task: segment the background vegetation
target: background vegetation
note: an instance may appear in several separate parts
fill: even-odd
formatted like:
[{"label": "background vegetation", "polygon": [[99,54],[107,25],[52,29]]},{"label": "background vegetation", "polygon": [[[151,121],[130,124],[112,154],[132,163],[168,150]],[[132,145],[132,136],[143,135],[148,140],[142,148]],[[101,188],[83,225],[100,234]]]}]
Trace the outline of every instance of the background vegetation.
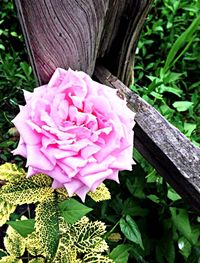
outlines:
[{"label": "background vegetation", "polygon": [[[135,150],[134,157],[138,163],[133,172],[122,172],[120,177],[121,181],[120,185],[110,182],[106,184],[111,190],[112,197],[111,201],[105,201],[97,204],[89,199],[86,204],[94,209],[90,217],[106,222],[108,231],[106,237],[109,241],[111,249],[110,257],[115,259],[117,263],[136,262],[152,262],[165,263],[182,262],[195,263],[200,262],[200,218],[196,216],[175,191],[167,184],[145,160]],[[160,111],[167,119],[181,130],[192,142],[200,146],[200,92],[199,88],[200,82],[199,74],[200,56],[200,36],[199,32],[200,16],[200,0],[155,0],[139,42],[135,64],[135,84],[131,88]],[[29,65],[19,24],[11,1],[1,0],[0,11],[0,162],[12,161],[22,165],[23,160],[18,157],[12,158],[11,150],[15,148],[18,140],[12,129],[11,121],[18,111],[18,104],[23,104],[22,89],[32,90],[36,85]]]}]

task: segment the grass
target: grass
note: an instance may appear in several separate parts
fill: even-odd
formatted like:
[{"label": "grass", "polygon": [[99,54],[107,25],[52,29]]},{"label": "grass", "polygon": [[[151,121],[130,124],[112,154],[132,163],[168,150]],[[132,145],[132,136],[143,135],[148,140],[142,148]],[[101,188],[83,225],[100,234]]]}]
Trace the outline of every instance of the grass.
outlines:
[{"label": "grass", "polygon": [[[169,263],[180,262],[197,263],[200,259],[200,220],[176,193],[139,154],[136,150],[134,156],[138,163],[133,172],[122,172],[120,176],[121,185],[111,182],[106,183],[111,188],[112,200],[96,204],[89,199],[86,204],[95,210],[90,217],[105,221],[109,232],[107,236],[113,254],[121,255],[121,263],[132,262],[148,262]],[[199,28],[200,2],[196,0],[163,0],[155,0],[138,44],[138,50],[135,63],[135,84],[131,86],[132,90],[137,93],[156,108],[172,123],[177,127],[196,145],[200,145],[200,94],[199,85],[200,39]],[[2,0],[0,10],[0,120],[0,159],[1,163],[8,161],[21,163],[23,161],[18,157],[13,158],[10,152],[16,147],[18,139],[14,131],[13,133],[11,121],[18,112],[18,104],[23,104],[23,89],[31,90],[35,87],[35,83],[25,50],[24,44],[16,14],[11,1]]]}]

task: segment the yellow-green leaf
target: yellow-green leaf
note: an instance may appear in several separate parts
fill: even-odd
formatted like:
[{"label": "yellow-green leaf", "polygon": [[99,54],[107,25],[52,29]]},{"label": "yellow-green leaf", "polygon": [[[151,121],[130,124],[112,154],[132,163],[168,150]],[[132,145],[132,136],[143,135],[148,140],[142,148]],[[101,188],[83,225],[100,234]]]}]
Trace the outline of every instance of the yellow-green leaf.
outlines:
[{"label": "yellow-green leaf", "polygon": [[95,192],[89,192],[88,194],[93,200],[97,202],[111,199],[111,197],[110,193],[108,189],[105,185],[105,184],[102,183],[96,190]]},{"label": "yellow-green leaf", "polygon": [[98,253],[99,254],[95,253],[88,253],[90,254],[86,254],[83,258],[83,261],[81,262],[86,263],[116,263],[111,259],[110,259],[106,256],[102,255]]},{"label": "yellow-green leaf", "polygon": [[15,211],[16,207],[16,205],[11,204],[5,201],[0,198],[0,226],[4,225],[9,218],[11,213],[13,213]]},{"label": "yellow-green leaf", "polygon": [[105,228],[106,228],[104,223],[99,221],[93,221],[95,222],[89,221],[88,217],[84,217],[76,223],[70,226],[70,233],[74,240],[74,244],[76,247],[78,252],[82,253],[97,252],[103,252],[107,250],[108,246],[106,242],[102,239],[103,234],[105,234]]},{"label": "yellow-green leaf", "polygon": [[40,257],[36,258],[35,258],[27,262],[30,263],[45,263],[45,259]]},{"label": "yellow-green leaf", "polygon": [[52,181],[51,177],[47,176],[49,175],[41,174],[37,174],[28,179],[31,180],[35,183],[40,186],[50,186],[52,185]]},{"label": "yellow-green leaf", "polygon": [[76,258],[77,260],[77,253],[76,249],[74,245],[73,236],[70,232],[70,228],[68,224],[64,221],[64,218],[60,217],[59,218],[59,230],[60,238],[58,247],[53,263],[63,263],[68,262],[73,263],[77,263]]},{"label": "yellow-green leaf", "polygon": [[36,179],[30,178],[28,179],[24,179],[16,183],[9,183],[3,186],[0,190],[0,195],[2,199],[9,203],[11,203],[15,205],[21,205],[27,203],[25,204],[36,203],[42,201],[49,198],[52,194],[53,190],[51,187],[45,186],[40,183],[33,181]]},{"label": "yellow-green leaf", "polygon": [[7,251],[10,255],[15,257],[19,257],[23,255],[25,251],[25,243],[23,238],[10,226],[7,229],[6,235],[4,239],[4,245]]},{"label": "yellow-green leaf", "polygon": [[0,263],[23,263],[21,259],[17,259],[16,257],[11,255],[12,256],[6,256],[0,259]]},{"label": "yellow-green leaf", "polygon": [[26,175],[25,171],[21,168],[17,167],[17,165],[15,164],[10,163],[6,163],[0,166],[0,180],[11,182],[16,182],[26,177]]},{"label": "yellow-green leaf", "polygon": [[35,230],[34,232],[29,235],[28,236],[25,240],[26,246],[27,251],[33,256],[39,256],[37,255],[44,256],[45,256],[44,252],[44,248],[41,245],[39,241]]},{"label": "yellow-green leaf", "polygon": [[52,197],[45,201],[40,203],[39,204],[36,209],[36,218],[35,216],[36,223],[35,221],[36,234],[41,245],[44,249],[47,258],[52,259],[54,256],[57,250],[59,239],[59,214],[56,200],[55,199],[53,195]]}]

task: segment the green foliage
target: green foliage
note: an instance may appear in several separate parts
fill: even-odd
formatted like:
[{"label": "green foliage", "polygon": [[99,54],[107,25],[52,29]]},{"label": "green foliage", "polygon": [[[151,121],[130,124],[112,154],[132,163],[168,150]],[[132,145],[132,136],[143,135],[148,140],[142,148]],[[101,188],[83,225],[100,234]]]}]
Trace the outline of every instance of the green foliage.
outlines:
[{"label": "green foliage", "polygon": [[[14,9],[13,1],[1,0],[0,9],[0,148],[2,149],[0,152],[0,163],[9,161],[13,158],[11,154],[11,150],[15,148],[17,143],[16,136],[9,134],[8,130],[13,126],[11,121],[19,110],[17,105],[23,103],[23,93],[22,89],[32,90],[32,88],[36,85],[33,76],[32,70],[30,66],[27,62],[28,58],[25,51],[24,41],[22,35],[19,22],[17,18],[16,13]],[[14,157],[15,161],[22,162],[20,157]]]},{"label": "green foliage", "polygon": [[82,217],[91,211],[92,211],[92,209],[78,202],[77,200],[73,199],[69,199],[64,201],[59,204],[59,207],[66,222],[72,224],[74,223]]},{"label": "green foliage", "polygon": [[9,225],[19,233],[22,237],[26,237],[34,231],[35,220],[33,219],[24,219],[26,220],[14,221],[8,221],[7,224]]},{"label": "green foliage", "polygon": [[35,256],[33,257],[37,257],[39,255],[43,257],[45,257],[44,248],[40,243],[37,236],[37,232],[35,231],[34,231],[25,238],[24,239],[24,243],[25,241],[26,248],[30,255]]},{"label": "green foliage", "polygon": [[82,263],[80,262],[85,263],[92,263],[90,262],[97,263],[114,263],[114,261],[105,256],[100,255],[102,254],[95,253],[97,254],[91,253],[89,254],[87,254],[84,256],[82,262],[81,260],[78,262]]},{"label": "green foliage", "polygon": [[0,263],[23,263],[21,259],[18,259],[14,256],[7,256],[3,257],[1,260],[0,258]]},{"label": "green foliage", "polygon": [[[25,249],[28,251],[30,260],[29,262],[36,262],[62,263],[93,262],[102,263],[100,262],[114,263],[114,261],[101,253],[108,251],[108,246],[102,237],[105,232],[105,225],[99,221],[92,222],[86,217],[85,217],[73,224],[68,225],[61,216],[52,219],[55,208],[55,200],[52,200],[47,206],[45,212],[50,211],[45,217],[44,212],[42,216],[40,214],[43,210],[37,212],[36,221],[37,223],[36,230],[26,237],[23,237],[10,226],[8,227],[6,236],[4,239],[4,243],[6,251],[2,251],[2,256],[0,260],[0,263],[5,262],[22,262],[23,256]],[[51,223],[57,221],[56,231],[54,231],[55,224]],[[49,214],[50,218],[48,222],[47,221]],[[40,235],[38,238],[39,232],[41,231]],[[33,255],[34,259],[30,259]]]},{"label": "green foliage", "polygon": [[[156,0],[148,17],[138,44],[138,50],[135,62],[135,83],[130,88],[137,93],[155,107],[170,122],[178,128],[194,143],[198,146],[200,145],[200,103],[199,81],[200,43],[200,2],[197,0],[187,1]],[[178,262],[196,262],[200,261],[200,256],[198,252],[200,248],[200,226],[196,216],[173,189],[164,182],[150,165],[135,151],[134,156],[141,167],[134,172],[135,179],[132,178],[124,180],[128,189],[132,196],[126,197],[120,194],[116,203],[120,200],[122,208],[125,204],[125,209],[118,209],[117,214],[122,213],[122,215],[129,214],[136,222],[139,228],[143,230],[141,234],[145,251],[136,248],[134,252],[132,248],[129,252],[129,258],[135,258],[139,263],[146,259],[161,263],[167,262],[171,263]],[[134,211],[141,211],[141,214]],[[126,188],[122,191],[126,192]],[[148,221],[149,226],[145,221]]]},{"label": "green foliage", "polygon": [[124,244],[120,244],[122,245],[119,245],[113,249],[109,256],[110,258],[114,260],[115,263],[127,263],[128,261],[129,253],[128,253],[131,248],[130,245]]},{"label": "green foliage", "polygon": [[198,0],[194,0],[190,1],[186,0],[182,1],[176,0],[177,1],[166,0],[162,2],[161,0],[155,0],[155,3],[149,15],[138,45],[138,52],[135,63],[135,83],[131,88],[156,108],[173,124],[189,137],[190,140],[199,145],[200,141],[200,120],[199,116],[200,110],[199,75],[200,47],[199,27],[200,25],[200,6]]},{"label": "green foliage", "polygon": [[[83,217],[86,213],[90,212],[92,209],[80,203],[76,200],[71,198],[62,190],[53,190],[51,187],[51,180],[48,176],[41,174],[36,175],[30,178],[26,178],[25,172],[13,164],[8,164],[0,166],[0,173],[5,182],[0,190],[1,198],[0,215],[3,215],[1,222],[3,224],[8,220],[10,213],[14,212],[17,205],[36,203],[35,215],[35,219],[31,218],[21,217],[21,220],[12,220],[16,217],[7,222],[8,226],[6,234],[4,238],[4,246],[7,251],[1,251],[1,256],[0,263],[5,262],[22,262],[25,257],[25,248],[29,255],[29,262],[46,262],[51,263],[64,262],[62,263],[92,262],[88,260],[93,260],[93,262],[105,262],[112,263],[113,261],[103,254],[108,250],[108,246],[106,242],[102,237],[105,233],[105,224],[99,221],[91,222],[87,217]],[[103,187],[107,195],[108,191],[104,185]],[[68,200],[63,201],[62,195]],[[99,196],[98,191],[96,196]]]},{"label": "green foliage", "polygon": [[[71,225],[66,224],[61,218],[60,221],[60,235],[61,235],[57,252],[53,263],[63,262],[106,262],[110,263],[114,262],[107,257],[101,254],[109,249],[106,243],[102,238],[102,236],[105,232],[105,226],[102,222],[96,221],[91,223],[87,217],[83,217],[82,219]],[[93,260],[95,261],[89,261],[89,259]]]},{"label": "green foliage", "polygon": [[143,242],[142,244],[141,234],[136,223],[135,222],[128,214],[125,219],[123,218],[120,219],[120,227],[122,232],[126,237],[126,238],[135,243],[139,245],[140,245],[141,248],[144,249]]},{"label": "green foliage", "polygon": [[[191,44],[194,39],[196,31],[198,30],[200,23],[200,16],[197,16],[197,17],[192,23],[177,39],[170,50],[165,63],[162,73],[165,74],[180,58],[187,50]],[[180,54],[178,54],[181,49],[183,49]],[[185,47],[185,48],[182,47],[186,46]]]}]

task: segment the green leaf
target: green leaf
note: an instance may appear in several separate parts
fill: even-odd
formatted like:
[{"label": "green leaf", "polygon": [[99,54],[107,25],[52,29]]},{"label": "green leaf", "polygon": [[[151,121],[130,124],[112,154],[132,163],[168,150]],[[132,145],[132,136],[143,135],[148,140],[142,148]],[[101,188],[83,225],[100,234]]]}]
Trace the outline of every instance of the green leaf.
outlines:
[{"label": "green leaf", "polygon": [[111,258],[116,263],[127,263],[128,261],[129,253],[128,253],[131,248],[131,246],[130,245],[122,244],[120,245],[119,245],[113,249],[111,253],[109,254],[109,258]]},{"label": "green leaf", "polygon": [[28,220],[12,221],[8,221],[7,224],[9,225],[18,232],[21,236],[25,238],[26,237],[31,233],[34,231],[35,220],[33,219],[26,219]]},{"label": "green leaf", "polygon": [[10,33],[12,35],[10,36],[17,37],[18,37],[17,32],[14,31]]},{"label": "green leaf", "polygon": [[185,121],[184,126],[185,133],[184,134],[189,137],[190,137],[193,131],[197,128],[197,124],[193,123],[186,123]]},{"label": "green leaf", "polygon": [[126,216],[126,220],[122,218],[120,220],[120,227],[122,232],[126,237],[128,239],[133,242],[137,244],[143,249],[144,249],[143,242],[142,244],[141,234],[137,225],[133,219],[128,215]]},{"label": "green leaf", "polygon": [[2,44],[0,44],[0,50],[4,50],[5,52],[5,46]]},{"label": "green leaf", "polygon": [[[165,257],[168,263],[174,263],[175,259],[175,249],[174,242],[172,238],[168,238],[163,244],[163,254]],[[166,236],[167,238],[167,235]]]},{"label": "green leaf", "polygon": [[5,256],[7,255],[6,251],[5,251],[1,249],[0,250],[0,259]]},{"label": "green leaf", "polygon": [[28,78],[32,72],[32,70],[30,66],[27,62],[20,62],[20,65],[26,76]]},{"label": "green leaf", "polygon": [[151,200],[153,202],[158,204],[159,202],[160,204],[160,198],[158,196],[151,194],[153,195],[148,195],[147,198]]},{"label": "green leaf", "polygon": [[53,195],[50,199],[43,202],[42,202],[37,206],[36,211],[35,224],[36,234],[41,245],[44,249],[45,253],[47,256],[47,258],[52,259],[56,253],[59,241],[59,213],[57,203],[54,196]]},{"label": "green leaf", "polygon": [[191,228],[188,216],[187,211],[183,209],[178,209],[171,207],[170,209],[172,217],[172,218],[174,225],[179,232],[192,244],[193,243],[191,234],[192,234]]},{"label": "green leaf", "polygon": [[[170,67],[175,64],[176,60],[177,62],[176,56],[180,49],[186,46],[186,47],[184,50],[184,52],[188,49],[193,39],[194,33],[197,31],[200,24],[200,16],[197,17],[197,18],[193,20],[192,24],[180,35],[173,45],[167,57],[163,70],[163,72],[167,72]],[[181,52],[181,55],[185,53]],[[180,55],[177,57],[180,58]],[[189,45],[186,44],[189,43]]]},{"label": "green leaf", "polygon": [[158,93],[162,93],[161,94],[165,92],[171,93],[177,95],[179,97],[181,97],[182,91],[181,89],[173,87],[167,86],[163,84],[163,85],[160,86],[158,91],[160,92]]},{"label": "green leaf", "polygon": [[186,111],[193,105],[193,102],[185,101],[177,101],[172,104],[174,108],[175,107],[177,110],[177,111],[181,112]]},{"label": "green leaf", "polygon": [[170,200],[175,201],[179,200],[182,198],[171,188],[169,188],[167,194],[167,196]]},{"label": "green leaf", "polygon": [[40,255],[45,256],[43,247],[41,245],[39,239],[38,241],[38,237],[36,231],[33,232],[27,236],[25,240],[26,248],[27,252],[33,256],[36,256]]},{"label": "green leaf", "polygon": [[0,148],[8,148],[12,145],[16,143],[13,141],[8,141],[10,140],[2,142],[0,144]]},{"label": "green leaf", "polygon": [[148,213],[149,212],[148,209],[145,209],[140,206],[133,198],[129,198],[125,200],[123,204],[123,208],[122,213],[123,215],[138,216],[146,216]]},{"label": "green leaf", "polygon": [[92,211],[92,209],[82,204],[76,200],[72,198],[67,200],[66,200],[60,203],[59,202],[59,207],[66,222],[72,224],[79,220],[80,219],[85,215],[91,211]]},{"label": "green leaf", "polygon": [[182,255],[186,258],[188,258],[189,254],[190,256],[192,246],[191,245],[189,241],[184,237],[182,236],[178,241],[178,247]]},{"label": "green leaf", "polygon": [[[165,83],[169,83],[174,82],[180,79],[180,77],[184,74],[182,73],[168,72],[168,73],[163,75],[164,79],[163,78],[164,82]],[[162,76],[162,71],[163,71],[161,68],[161,74]]]}]

